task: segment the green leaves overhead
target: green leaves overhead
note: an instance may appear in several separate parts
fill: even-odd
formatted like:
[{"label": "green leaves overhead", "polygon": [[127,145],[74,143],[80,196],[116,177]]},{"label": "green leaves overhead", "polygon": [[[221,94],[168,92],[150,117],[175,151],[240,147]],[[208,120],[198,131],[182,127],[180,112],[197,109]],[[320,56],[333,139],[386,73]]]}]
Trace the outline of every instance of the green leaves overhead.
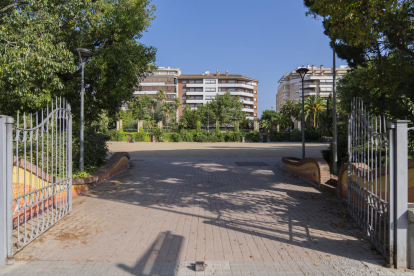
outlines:
[{"label": "green leaves overhead", "polygon": [[28,0],[24,2],[18,2],[11,0],[2,0],[0,6],[0,113],[13,115],[17,109],[24,111],[33,111],[45,105],[53,96],[65,96],[71,104],[73,112],[77,117],[79,105],[80,77],[80,61],[78,56],[71,53],[74,48],[88,48],[96,54],[87,61],[85,68],[85,106],[87,107],[85,117],[90,121],[103,109],[113,113],[122,102],[130,100],[134,87],[148,69],[148,65],[155,60],[155,48],[145,46],[138,42],[154,17],[155,8],[149,0]]}]

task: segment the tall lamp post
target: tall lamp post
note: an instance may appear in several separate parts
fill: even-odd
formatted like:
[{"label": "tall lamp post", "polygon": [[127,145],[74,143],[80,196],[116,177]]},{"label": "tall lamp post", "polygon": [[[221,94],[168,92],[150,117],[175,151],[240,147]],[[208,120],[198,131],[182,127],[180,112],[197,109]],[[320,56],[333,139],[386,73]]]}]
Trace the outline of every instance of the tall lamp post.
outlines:
[{"label": "tall lamp post", "polygon": [[302,118],[301,122],[302,138],[302,159],[306,158],[305,157],[305,124],[304,105],[304,78],[309,69],[302,67],[303,68],[298,68],[296,71],[300,76],[302,80]]},{"label": "tall lamp post", "polygon": [[84,66],[87,59],[89,57],[93,56],[93,52],[87,49],[83,48],[77,48],[73,51],[79,55],[81,62],[81,104],[80,125],[80,150],[79,165],[79,169],[82,173],[84,170]]},{"label": "tall lamp post", "polygon": [[335,89],[336,83],[336,62],[335,43],[333,46],[333,174],[337,174],[338,173],[337,168],[338,159],[337,152],[337,126],[336,105],[336,93]]}]

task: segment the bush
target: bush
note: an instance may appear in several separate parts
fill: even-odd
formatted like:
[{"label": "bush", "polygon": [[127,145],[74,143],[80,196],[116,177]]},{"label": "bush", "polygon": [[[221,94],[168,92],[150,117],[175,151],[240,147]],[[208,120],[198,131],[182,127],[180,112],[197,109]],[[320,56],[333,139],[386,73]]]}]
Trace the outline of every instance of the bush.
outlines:
[{"label": "bush", "polygon": [[[298,129],[293,129],[290,133],[290,140],[294,142],[298,142],[302,141],[302,131]],[[306,136],[306,131],[305,134]]]},{"label": "bush", "polygon": [[164,139],[169,142],[181,142],[182,140],[182,138],[180,134],[178,133],[164,133],[163,138]]},{"label": "bush", "polygon": [[208,142],[208,137],[204,134],[199,134],[198,136],[197,134],[196,142]]},{"label": "bush", "polygon": [[193,138],[193,134],[186,131],[185,130],[184,137],[184,141],[187,142],[194,142]]},{"label": "bush", "polygon": [[255,142],[259,142],[260,140],[260,133],[257,131],[253,131],[255,132],[246,133],[245,138],[248,141]]},{"label": "bush", "polygon": [[320,136],[318,131],[316,130],[310,129],[306,129],[305,132],[305,140],[306,142],[315,141],[319,141]]},{"label": "bush", "polygon": [[[348,161],[348,139],[347,135],[340,135],[339,134],[337,143],[338,161],[338,170],[342,165]],[[333,148],[332,143],[330,143],[330,145],[328,149],[324,150],[321,151],[323,157],[329,165],[332,172]]]},{"label": "bush", "polygon": [[148,133],[144,132],[142,128],[141,127],[140,132],[138,132],[133,134],[133,138],[134,138],[136,142],[148,142],[150,141],[150,137],[149,137]]},{"label": "bush", "polygon": [[233,132],[229,132],[225,134],[224,138],[225,142],[238,142],[239,140],[239,133]]},{"label": "bush", "polygon": [[[99,167],[105,164],[108,151],[106,142],[109,140],[109,136],[103,133],[95,132],[93,128],[87,127],[86,126],[84,134],[84,164],[85,168],[94,167]],[[72,142],[73,146],[72,151],[73,154],[72,159],[74,169],[79,167],[80,148],[79,129],[78,131],[79,126],[74,126],[72,138]]]},{"label": "bush", "polygon": [[157,141],[159,142],[163,142],[163,130],[157,127],[154,132],[154,135]]}]

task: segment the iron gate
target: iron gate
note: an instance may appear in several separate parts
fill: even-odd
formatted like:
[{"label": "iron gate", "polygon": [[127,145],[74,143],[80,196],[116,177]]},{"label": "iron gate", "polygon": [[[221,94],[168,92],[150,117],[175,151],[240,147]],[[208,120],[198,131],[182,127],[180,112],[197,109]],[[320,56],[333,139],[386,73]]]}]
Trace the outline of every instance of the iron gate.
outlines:
[{"label": "iron gate", "polygon": [[72,122],[70,106],[64,99],[53,99],[50,105],[39,113],[20,116],[19,112],[13,125],[13,118],[3,116],[4,121],[8,120],[5,127],[0,124],[6,132],[2,137],[6,143],[0,153],[7,160],[3,160],[5,177],[6,201],[5,205],[6,238],[7,256],[10,260],[15,253],[22,249],[61,219],[71,210],[72,188]]},{"label": "iron gate", "polygon": [[399,267],[407,267],[407,236],[408,220],[407,213],[408,197],[407,134],[407,126],[409,121],[402,121],[386,122],[385,116],[372,116],[367,112],[362,100],[355,98],[352,102],[352,109],[348,121],[348,152],[349,156],[348,167],[348,209],[351,216],[365,233],[369,236],[377,249],[387,260],[391,264],[395,264]]}]

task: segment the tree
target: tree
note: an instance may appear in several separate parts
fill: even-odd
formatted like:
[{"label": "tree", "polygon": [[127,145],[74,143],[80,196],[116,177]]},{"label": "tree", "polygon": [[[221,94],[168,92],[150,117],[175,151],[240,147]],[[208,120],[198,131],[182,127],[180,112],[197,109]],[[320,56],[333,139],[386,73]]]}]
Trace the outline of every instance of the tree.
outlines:
[{"label": "tree", "polygon": [[2,0],[0,6],[0,61],[2,65],[0,75],[0,113],[14,115],[17,110],[32,112],[46,105],[54,96],[64,96],[70,102],[75,119],[79,116],[80,100],[79,94],[80,88],[79,55],[71,53],[74,48],[88,48],[94,52],[94,56],[87,61],[85,68],[85,102],[88,107],[85,111],[85,121],[93,121],[102,110],[107,110],[110,116],[114,114],[117,106],[131,99],[134,85],[144,76],[149,64],[155,61],[155,48],[145,46],[138,41],[147,30],[154,15],[155,6],[148,0],[133,0],[127,1],[109,0],[105,1],[83,0],[50,0],[46,1],[32,0],[17,2],[13,0]]},{"label": "tree", "polygon": [[414,97],[413,85],[414,61],[414,0],[395,1],[389,0],[378,0],[362,1],[352,0],[346,1],[324,0],[305,0],[305,5],[309,7],[308,14],[323,18],[324,27],[331,40],[331,46],[335,45],[336,51],[339,57],[346,59],[353,70],[344,76],[340,81],[338,87],[338,95],[340,99],[340,107],[345,111],[350,111],[352,98],[357,97],[362,98],[367,108],[372,114],[379,115],[386,114],[389,118],[398,119],[414,118],[411,107]]},{"label": "tree", "polygon": [[242,111],[243,105],[239,98],[231,95],[228,90],[224,95],[216,95],[216,99],[212,100],[210,106],[212,113],[216,114],[217,118],[221,125],[223,125],[227,128],[231,124],[232,124],[236,121],[240,121],[245,117],[245,113]]},{"label": "tree", "polygon": [[290,100],[286,100],[280,109],[280,114],[281,114],[291,119],[290,127],[293,128],[293,119],[297,119],[298,120],[299,115],[301,112],[301,103],[295,102],[297,101],[292,100],[288,99]]},{"label": "tree", "polygon": [[199,113],[199,110],[192,110],[190,106],[188,105],[187,105],[182,116],[180,117],[180,121],[182,120],[186,122],[186,124],[187,128],[194,129],[196,129],[197,123],[199,120],[200,122],[201,117]]},{"label": "tree", "polygon": [[323,128],[327,133],[330,137],[333,133],[333,96],[331,92],[329,96],[326,100],[326,106],[323,113],[321,114],[321,118],[323,122],[324,125]]},{"label": "tree", "polygon": [[163,102],[167,97],[164,91],[165,90],[160,89],[156,94],[157,95],[155,97],[162,106]]},{"label": "tree", "polygon": [[216,122],[217,118],[216,110],[217,109],[212,107],[212,102],[210,102],[205,105],[200,106],[199,112],[200,116],[200,120],[203,125],[206,126],[209,124],[211,125]]},{"label": "tree", "polygon": [[131,102],[128,111],[132,112],[134,119],[143,120],[148,114],[148,107],[152,104],[153,100],[151,97],[146,94],[143,95],[138,97],[135,97]]},{"label": "tree", "polygon": [[172,104],[175,111],[175,120],[177,124],[178,122],[177,116],[178,110],[178,109],[182,104],[180,99],[178,98],[174,98],[173,102]]},{"label": "tree", "polygon": [[320,124],[320,118],[323,112],[326,105],[324,100],[320,97],[315,95],[311,95],[305,99],[304,107],[305,113],[305,120],[312,120],[312,124],[313,128],[317,128]]},{"label": "tree", "polygon": [[162,112],[165,118],[166,124],[169,125],[170,120],[170,116],[171,114],[174,110],[174,108],[172,104],[167,102],[162,105]]},{"label": "tree", "polygon": [[365,58],[369,58],[379,54],[386,55],[388,51],[398,50],[414,59],[414,50],[412,47],[414,39],[414,24],[413,20],[414,10],[414,0],[397,1],[393,0],[372,0],[368,1],[352,0],[343,1],[329,0],[304,0],[305,4],[309,9],[308,14],[323,18],[323,24],[331,40],[331,45],[335,44],[338,51],[338,55],[342,58],[346,58],[351,65],[355,66],[365,62]]}]

